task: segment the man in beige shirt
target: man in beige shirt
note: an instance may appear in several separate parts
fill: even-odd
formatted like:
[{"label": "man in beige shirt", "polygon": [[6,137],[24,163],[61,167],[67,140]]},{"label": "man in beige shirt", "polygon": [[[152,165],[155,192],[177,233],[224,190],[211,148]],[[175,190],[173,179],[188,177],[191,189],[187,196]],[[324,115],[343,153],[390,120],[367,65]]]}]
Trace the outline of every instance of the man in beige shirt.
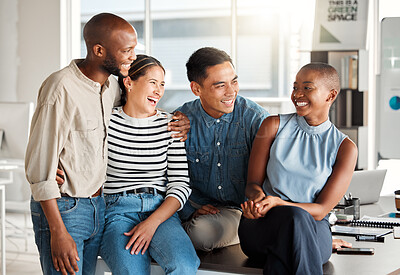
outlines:
[{"label": "man in beige shirt", "polygon": [[[82,60],[73,60],[69,66],[49,76],[43,83],[39,91],[36,110],[32,121],[29,141],[26,154],[26,176],[30,184],[33,197],[31,207],[36,243],[38,247],[43,274],[52,274],[58,271],[64,274],[77,272],[87,274],[94,274],[104,223],[104,199],[102,195],[102,186],[105,180],[107,161],[107,128],[112,108],[119,95],[119,85],[112,75],[127,76],[131,64],[136,58],[134,49],[137,44],[136,30],[125,20],[115,15],[104,13],[93,16],[85,25],[83,33],[87,49],[87,57]],[[55,179],[57,167],[64,171],[64,184],[59,187]]]}]

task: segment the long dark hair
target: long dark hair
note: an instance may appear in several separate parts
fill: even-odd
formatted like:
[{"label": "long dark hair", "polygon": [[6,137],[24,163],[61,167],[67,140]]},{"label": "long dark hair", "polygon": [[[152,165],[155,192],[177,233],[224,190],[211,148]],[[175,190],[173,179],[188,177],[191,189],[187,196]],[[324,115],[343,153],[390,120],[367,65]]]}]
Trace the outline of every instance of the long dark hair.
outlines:
[{"label": "long dark hair", "polygon": [[[132,80],[133,81],[137,80],[139,77],[144,76],[149,68],[153,66],[158,66],[163,70],[165,75],[165,70],[161,63],[155,58],[147,55],[142,54],[138,55],[137,54],[137,58],[131,65],[128,75]],[[118,80],[120,87],[122,91],[121,98],[121,105],[125,105],[126,103],[126,93],[127,93],[123,80],[125,78],[119,77]]]}]

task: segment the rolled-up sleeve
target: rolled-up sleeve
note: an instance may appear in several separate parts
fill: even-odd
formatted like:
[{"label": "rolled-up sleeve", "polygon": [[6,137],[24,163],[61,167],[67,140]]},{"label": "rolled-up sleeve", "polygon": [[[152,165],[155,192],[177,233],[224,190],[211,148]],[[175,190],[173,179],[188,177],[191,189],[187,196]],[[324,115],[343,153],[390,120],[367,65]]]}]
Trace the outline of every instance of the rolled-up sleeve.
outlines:
[{"label": "rolled-up sleeve", "polygon": [[32,119],[31,126],[30,135],[25,158],[25,167],[26,177],[31,187],[33,198],[37,201],[47,200],[60,197],[60,193],[58,185],[55,179],[61,151],[67,135],[68,129],[64,122],[62,107],[58,98],[54,100],[42,103],[39,102]]}]

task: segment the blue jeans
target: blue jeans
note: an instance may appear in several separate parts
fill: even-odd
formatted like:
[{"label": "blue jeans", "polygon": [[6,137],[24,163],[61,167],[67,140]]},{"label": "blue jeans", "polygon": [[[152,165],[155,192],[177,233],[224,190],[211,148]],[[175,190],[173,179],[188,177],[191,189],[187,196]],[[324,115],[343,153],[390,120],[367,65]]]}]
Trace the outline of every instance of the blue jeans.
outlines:
[{"label": "blue jeans", "polygon": [[[67,230],[76,243],[78,254],[80,259],[77,263],[80,271],[76,274],[95,274],[97,259],[104,228],[104,222],[105,204],[103,195],[93,198],[83,198],[61,197],[57,202],[60,213]],[[51,253],[50,238],[50,232],[48,223],[40,203],[31,199],[31,209],[33,228],[35,235],[35,241],[39,251],[41,267],[44,274],[61,274],[61,272],[57,272],[53,265]]]},{"label": "blue jeans", "polygon": [[150,274],[150,265],[151,257],[163,268],[166,274],[195,274],[200,262],[189,238],[182,226],[177,213],[159,225],[155,233],[145,254],[131,255],[130,250],[125,250],[125,247],[131,237],[123,235],[124,232],[128,232],[135,226],[149,217],[162,203],[164,199],[161,195],[143,194],[125,194],[123,195],[109,195],[105,196],[106,204],[106,222],[100,254],[114,274]]}]

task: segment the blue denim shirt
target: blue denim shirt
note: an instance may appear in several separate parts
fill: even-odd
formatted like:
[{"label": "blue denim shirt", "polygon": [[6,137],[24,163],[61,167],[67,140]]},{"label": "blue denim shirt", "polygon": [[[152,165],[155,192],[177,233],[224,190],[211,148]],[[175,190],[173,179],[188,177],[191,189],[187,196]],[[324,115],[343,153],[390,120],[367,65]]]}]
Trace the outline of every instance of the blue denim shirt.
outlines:
[{"label": "blue denim shirt", "polygon": [[[247,175],[248,161],[252,144],[256,134],[264,119],[269,115],[266,110],[254,102],[240,96],[237,96],[234,109],[232,113],[225,114],[217,119],[210,116],[203,110],[199,99],[186,103],[177,109],[186,115],[190,120],[191,128],[187,139],[185,143],[189,169],[190,181],[192,193],[189,199],[195,203],[201,205],[210,204],[216,206],[225,206],[240,207],[240,204],[245,201],[245,190]],[[187,202],[181,211],[180,216],[185,221],[196,209],[191,206],[190,202]]]}]

